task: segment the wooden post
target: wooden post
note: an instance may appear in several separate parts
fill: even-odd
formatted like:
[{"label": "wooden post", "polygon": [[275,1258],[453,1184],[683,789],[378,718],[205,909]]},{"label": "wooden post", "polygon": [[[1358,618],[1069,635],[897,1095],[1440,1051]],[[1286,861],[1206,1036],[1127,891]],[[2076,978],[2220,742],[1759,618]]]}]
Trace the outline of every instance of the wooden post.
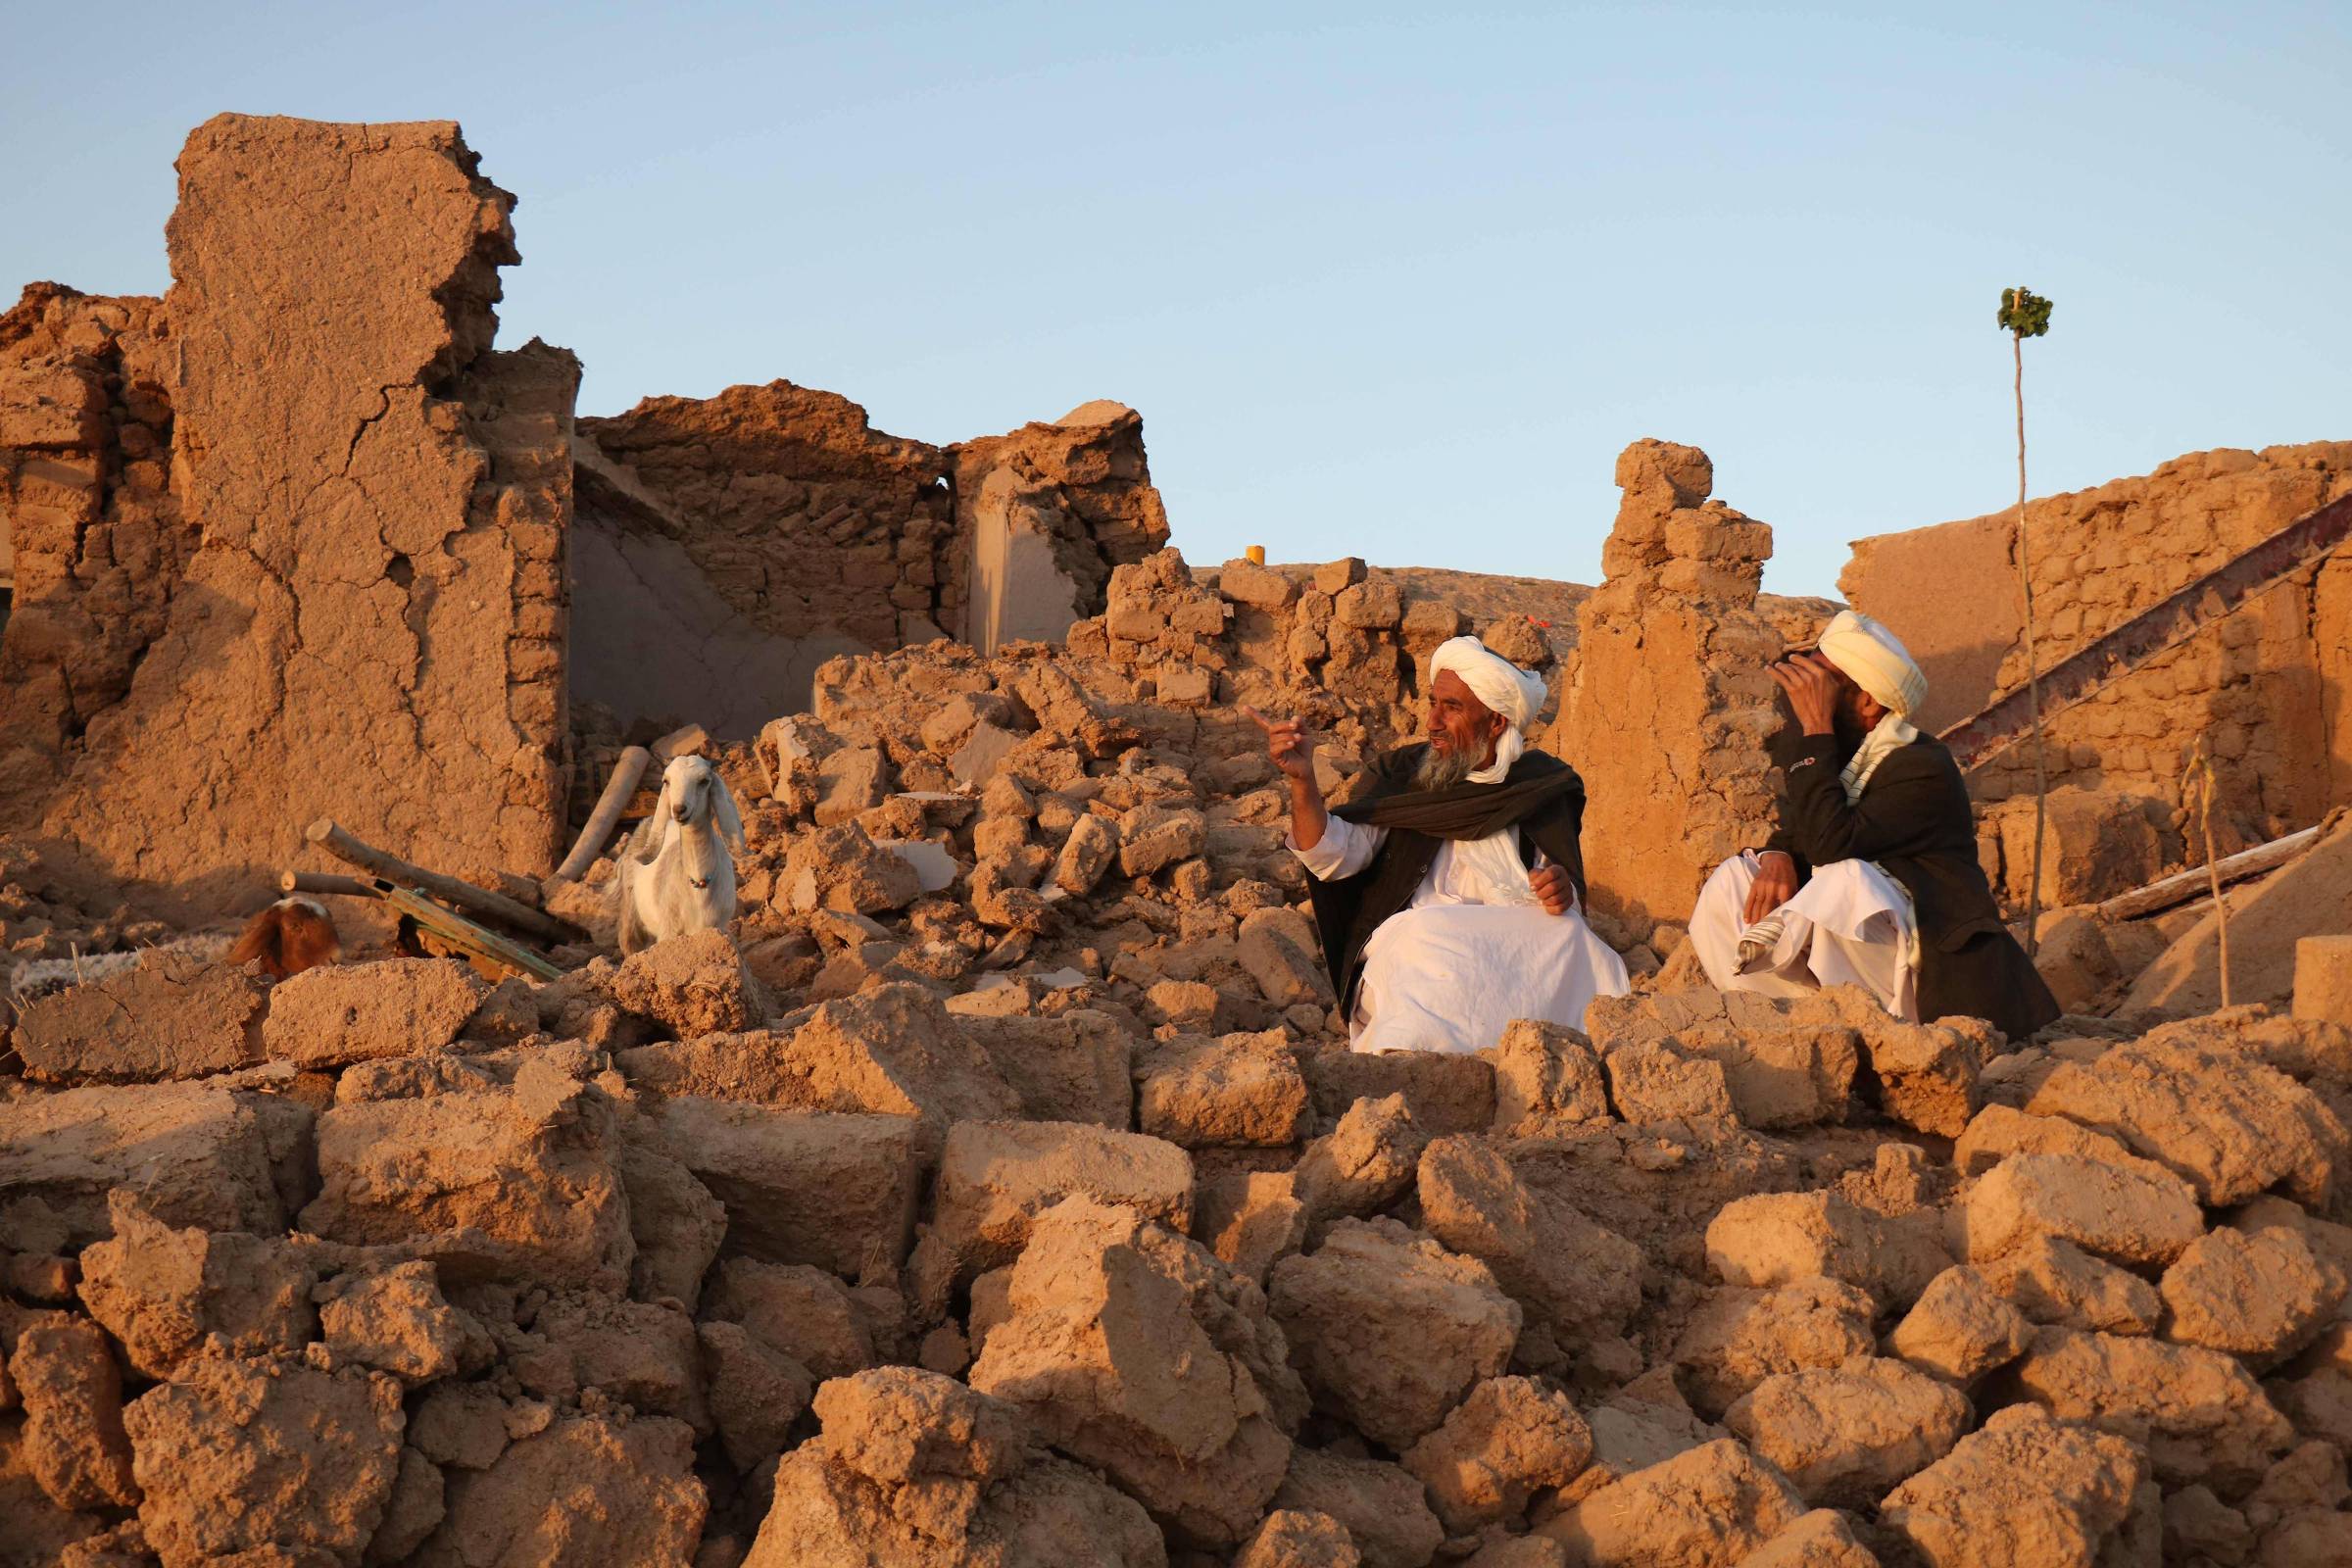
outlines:
[{"label": "wooden post", "polygon": [[503,895],[415,865],[354,837],[330,818],[321,817],[306,828],[306,838],[345,862],[400,885],[416,888],[444,903],[501,922],[553,943],[567,944],[586,940],[587,934],[564,922]]},{"label": "wooden post", "polygon": [[355,878],[333,873],[288,870],[281,873],[278,883],[281,893],[290,894],[352,896],[373,898],[379,895],[371,885]]},{"label": "wooden post", "polygon": [[552,883],[577,880],[592,865],[621,816],[652,759],[652,753],[643,747],[627,747],[616,760],[613,770],[589,819],[564,860],[548,880]]}]

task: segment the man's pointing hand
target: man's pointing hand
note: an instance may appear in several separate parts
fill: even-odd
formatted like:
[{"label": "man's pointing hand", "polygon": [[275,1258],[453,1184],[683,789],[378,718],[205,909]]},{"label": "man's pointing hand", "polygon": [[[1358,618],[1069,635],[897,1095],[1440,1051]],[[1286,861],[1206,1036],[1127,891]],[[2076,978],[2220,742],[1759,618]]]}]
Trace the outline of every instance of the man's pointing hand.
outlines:
[{"label": "man's pointing hand", "polygon": [[1312,753],[1305,741],[1305,729],[1301,720],[1293,719],[1276,722],[1245,705],[1241,711],[1266,734],[1269,758],[1282,773],[1295,780],[1311,781],[1313,774]]}]

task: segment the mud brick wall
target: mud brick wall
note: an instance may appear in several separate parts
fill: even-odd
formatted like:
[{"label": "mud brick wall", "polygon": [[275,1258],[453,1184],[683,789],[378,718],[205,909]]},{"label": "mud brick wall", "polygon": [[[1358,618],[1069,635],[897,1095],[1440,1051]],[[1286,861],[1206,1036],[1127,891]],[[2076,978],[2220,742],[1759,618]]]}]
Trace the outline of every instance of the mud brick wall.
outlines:
[{"label": "mud brick wall", "polygon": [[23,829],[35,819],[68,763],[68,750],[93,716],[123,697],[136,664],[160,632],[193,542],[171,489],[170,334],[159,299],[92,297],[55,283],[33,283],[0,319],[0,581],[13,576],[13,606],[0,635],[0,829]]},{"label": "mud brick wall", "polygon": [[697,720],[720,738],[749,738],[770,719],[808,707],[815,669],[828,659],[958,637],[988,651],[1012,638],[1059,638],[1077,618],[1102,612],[1113,567],[1140,561],[1167,540],[1165,510],[1150,481],[1139,416],[1117,403],[1091,402],[1059,419],[944,449],[874,430],[863,408],[838,395],[781,381],[731,388],[711,399],[651,398],[617,417],[583,419],[577,456],[584,499],[576,548],[580,636],[574,665],[579,696],[609,708],[624,727]]},{"label": "mud brick wall", "polygon": [[169,387],[177,512],[197,540],[163,623],[119,704],[88,716],[80,752],[40,824],[45,840],[159,909],[233,905],[299,851],[306,822],[329,813],[363,837],[454,874],[547,870],[556,855],[564,775],[564,535],[569,525],[572,357],[543,344],[492,353],[499,267],[515,262],[511,195],[482,178],[454,122],[360,125],[223,115],[193,131],[179,161],[180,204],[168,229],[174,282],[164,304],[172,342]]},{"label": "mud brick wall", "polygon": [[[2051,785],[2124,791],[2178,803],[2180,767],[2198,736],[2209,739],[2234,836],[2259,840],[2308,823],[2352,796],[2352,741],[2344,704],[2352,670],[2352,564],[2340,551],[2051,722],[2048,729]],[[2040,661],[2045,668],[2352,486],[2352,442],[2189,454],[2144,475],[2028,503]],[[1929,713],[1938,726],[1965,716],[2025,680],[2011,518],[2000,514],[1860,541],[1839,584],[1850,602],[1895,626],[1938,683]],[[1997,801],[2032,790],[2031,750],[2019,746],[1982,766],[1971,781],[1981,800]],[[1956,607],[1953,581],[1972,586]]]}]

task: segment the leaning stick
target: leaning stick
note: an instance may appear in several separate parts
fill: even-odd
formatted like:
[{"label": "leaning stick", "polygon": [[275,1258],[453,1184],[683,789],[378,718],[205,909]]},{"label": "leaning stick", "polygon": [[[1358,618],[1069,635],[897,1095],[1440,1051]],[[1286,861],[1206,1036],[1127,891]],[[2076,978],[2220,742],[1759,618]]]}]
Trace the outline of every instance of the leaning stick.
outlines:
[{"label": "leaning stick", "polygon": [[[2206,867],[2193,867],[2109,899],[2096,906],[2096,916],[2103,921],[2133,919],[2183,904],[2211,890]],[[2292,859],[2318,840],[2327,824],[2318,824],[2220,859],[2211,866],[2212,873],[2224,886],[2271,871]]]},{"label": "leaning stick", "polygon": [[609,839],[634,794],[637,785],[654,755],[644,747],[631,746],[622,751],[591,815],[562,864],[553,872],[550,882],[573,881],[585,873]]},{"label": "leaning stick", "polygon": [[283,894],[332,895],[375,898],[379,895],[370,884],[352,877],[331,873],[286,870],[279,875],[278,886]]},{"label": "leaning stick", "polygon": [[307,828],[305,838],[345,862],[401,885],[416,888],[440,901],[558,944],[579,942],[584,932],[506,896],[415,865],[354,837],[330,818],[321,817]]}]

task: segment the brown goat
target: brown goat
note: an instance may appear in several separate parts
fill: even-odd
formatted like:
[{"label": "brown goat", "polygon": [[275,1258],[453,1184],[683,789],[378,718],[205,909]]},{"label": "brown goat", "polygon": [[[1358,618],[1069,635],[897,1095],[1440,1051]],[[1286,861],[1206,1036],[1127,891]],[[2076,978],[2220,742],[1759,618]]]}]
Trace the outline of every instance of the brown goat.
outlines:
[{"label": "brown goat", "polygon": [[288,896],[253,916],[226,957],[233,966],[259,959],[265,973],[281,980],[318,965],[336,962],[341,956],[340,937],[324,906],[306,898]]}]

